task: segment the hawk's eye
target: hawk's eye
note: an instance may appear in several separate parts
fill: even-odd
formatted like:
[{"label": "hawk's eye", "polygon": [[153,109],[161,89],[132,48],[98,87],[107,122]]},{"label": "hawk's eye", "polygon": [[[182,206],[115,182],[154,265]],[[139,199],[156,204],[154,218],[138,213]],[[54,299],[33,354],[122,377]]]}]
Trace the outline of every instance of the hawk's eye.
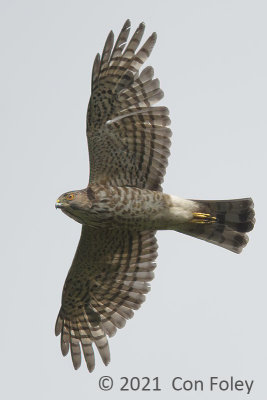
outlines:
[{"label": "hawk's eye", "polygon": [[73,193],[71,193],[67,195],[66,198],[68,200],[73,200],[75,196]]}]

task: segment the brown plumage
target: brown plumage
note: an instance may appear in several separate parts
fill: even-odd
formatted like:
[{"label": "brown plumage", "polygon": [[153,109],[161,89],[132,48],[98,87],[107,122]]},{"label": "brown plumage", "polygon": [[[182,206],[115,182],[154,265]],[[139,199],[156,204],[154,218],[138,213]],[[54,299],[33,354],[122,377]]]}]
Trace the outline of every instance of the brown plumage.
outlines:
[{"label": "brown plumage", "polygon": [[93,345],[97,347],[104,363],[109,364],[110,354],[107,336],[113,336],[118,328],[122,328],[126,322],[140,306],[150,288],[148,282],[152,280],[157,254],[156,230],[172,229],[220,246],[237,253],[241,251],[248,241],[246,233],[255,225],[252,199],[217,201],[186,200],[162,193],[161,185],[165,174],[170,144],[169,113],[168,108],[152,106],[164,96],[157,79],[153,79],[154,73],[152,67],[141,68],[149,56],[156,41],[156,33],[152,34],[138,50],[146,26],[142,22],[128,42],[130,23],[127,19],[115,44],[112,31],[108,36],[101,57],[97,54],[93,67],[91,87],[92,91],[87,114],[87,134],[90,162],[90,176],[88,188],[63,194],[57,201],[56,206],[69,216],[82,224],[81,238],[63,289],[62,304],[56,324],[56,335],[61,334],[61,349],[64,356],[70,349],[74,368],[80,368],[82,351],[89,371],[93,371],[95,364]]}]

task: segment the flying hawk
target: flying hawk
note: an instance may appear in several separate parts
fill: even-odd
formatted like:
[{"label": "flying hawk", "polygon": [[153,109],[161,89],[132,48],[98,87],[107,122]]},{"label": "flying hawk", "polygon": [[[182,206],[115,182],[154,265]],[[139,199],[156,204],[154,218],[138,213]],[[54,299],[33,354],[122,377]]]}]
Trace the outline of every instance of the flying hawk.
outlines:
[{"label": "flying hawk", "polygon": [[239,254],[248,241],[247,232],[252,230],[255,223],[252,198],[218,201],[188,200],[163,193],[161,186],[166,169],[171,137],[169,112],[166,107],[153,105],[163,98],[163,93],[159,86],[159,80],[154,78],[153,68],[149,66],[140,71],[156,43],[156,33],[152,34],[138,50],[145,28],[144,22],[140,24],[129,41],[130,21],[126,20],[115,44],[113,32],[108,35],[101,57],[97,54],[93,66],[90,99],[87,114],[87,134],[90,163],[90,177],[88,186],[84,189],[73,191],[60,195],[55,206],[82,225],[80,241],[63,289],[62,302],[55,328],[56,335],[61,334],[61,349],[64,356],[70,351],[75,370],[81,366],[81,348],[89,371],[95,368],[93,343],[97,348],[105,365],[111,360],[107,336],[113,336],[118,328],[122,328],[144,301],[145,295],[150,289],[149,283],[154,277],[153,272],[157,255],[157,245],[155,234],[157,230],[174,230],[223,247]]}]

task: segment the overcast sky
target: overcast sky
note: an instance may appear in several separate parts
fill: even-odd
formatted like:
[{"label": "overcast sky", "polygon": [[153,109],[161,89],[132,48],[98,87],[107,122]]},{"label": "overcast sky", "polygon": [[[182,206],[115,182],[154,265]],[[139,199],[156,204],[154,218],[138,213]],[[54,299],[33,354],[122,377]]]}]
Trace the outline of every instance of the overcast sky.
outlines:
[{"label": "overcast sky", "polygon": [[[1,397],[5,399],[106,399],[163,397],[189,399],[263,399],[267,395],[266,372],[267,351],[266,246],[266,95],[267,91],[266,22],[267,2],[255,0],[133,1],[32,1],[1,0],[0,12],[1,70],[0,112],[1,144],[1,287]],[[85,115],[90,92],[91,69],[95,54],[101,50],[110,28],[117,35],[128,17],[134,30],[142,20],[146,23],[146,37],[156,30],[158,41],[147,65],[152,65],[165,93],[161,104],[169,107],[173,133],[171,153],[164,186],[164,192],[195,199],[220,199],[250,197],[254,198],[257,222],[248,245],[240,256],[213,245],[173,232],[158,232],[159,254],[155,278],[146,301],[131,321],[110,340],[111,364],[106,368],[96,353],[96,370],[90,375],[84,365],[74,372],[69,354],[65,359],[61,355],[59,339],[54,336],[54,325],[60,306],[62,288],[79,239],[81,226],[53,207],[57,198],[64,191],[86,187],[88,180],[88,158],[85,131]],[[208,382],[212,375],[222,379],[255,380],[250,396],[244,391],[209,392]],[[123,377],[159,377],[160,392],[120,392]],[[204,392],[174,392],[171,383],[175,376],[205,382]],[[98,387],[99,378],[104,375],[112,377],[115,385],[109,393],[103,393]]]}]

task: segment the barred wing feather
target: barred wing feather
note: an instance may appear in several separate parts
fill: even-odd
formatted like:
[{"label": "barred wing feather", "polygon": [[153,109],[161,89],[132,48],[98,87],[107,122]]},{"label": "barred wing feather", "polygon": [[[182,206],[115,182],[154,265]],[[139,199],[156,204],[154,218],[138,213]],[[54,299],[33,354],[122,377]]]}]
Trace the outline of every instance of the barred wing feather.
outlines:
[{"label": "barred wing feather", "polygon": [[152,106],[164,97],[158,79],[153,79],[154,72],[152,67],[147,67],[140,72],[140,69],[149,56],[156,41],[156,33],[152,34],[138,51],[145,27],[142,22],[127,43],[131,23],[127,20],[122,29],[114,46],[114,36],[112,32],[108,35],[101,57],[98,53],[94,63],[92,75],[92,91],[87,113],[87,134],[90,162],[90,183],[107,184],[117,186],[131,186],[156,190],[161,190],[161,185],[166,169],[169,153],[171,130],[167,127],[170,123],[169,112],[166,107]]},{"label": "barred wing feather", "polygon": [[63,289],[62,304],[56,324],[56,335],[61,334],[61,348],[63,355],[67,354],[70,347],[73,364],[75,369],[79,368],[81,361],[81,348],[89,371],[94,370],[95,362],[93,343],[96,346],[105,365],[111,361],[107,336],[113,336],[118,328],[122,328],[125,324],[127,319],[131,318],[145,299],[145,295],[150,289],[148,282],[154,278],[153,271],[156,265],[155,261],[157,254],[157,244],[154,231],[134,232],[98,229],[92,229],[87,226],[83,226],[80,241]]}]

